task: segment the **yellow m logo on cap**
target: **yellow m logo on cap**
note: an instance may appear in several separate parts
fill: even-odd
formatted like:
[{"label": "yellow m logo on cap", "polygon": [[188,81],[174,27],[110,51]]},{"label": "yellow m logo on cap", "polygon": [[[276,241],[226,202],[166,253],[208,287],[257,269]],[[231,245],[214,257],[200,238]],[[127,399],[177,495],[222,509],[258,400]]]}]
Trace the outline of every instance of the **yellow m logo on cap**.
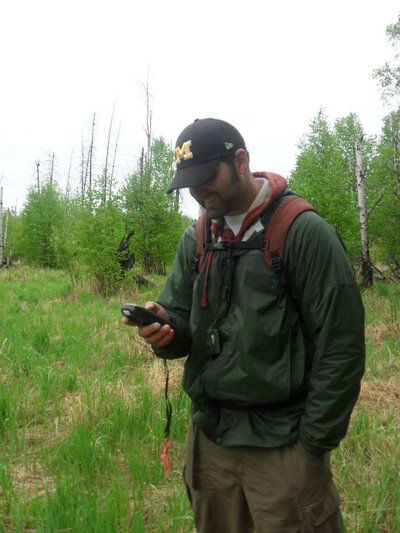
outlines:
[{"label": "yellow m logo on cap", "polygon": [[192,142],[193,141],[189,140],[185,142],[184,142],[181,147],[176,147],[175,152],[175,164],[177,165],[181,163],[183,158],[183,160],[187,160],[193,158],[193,154],[191,151],[191,146]]}]

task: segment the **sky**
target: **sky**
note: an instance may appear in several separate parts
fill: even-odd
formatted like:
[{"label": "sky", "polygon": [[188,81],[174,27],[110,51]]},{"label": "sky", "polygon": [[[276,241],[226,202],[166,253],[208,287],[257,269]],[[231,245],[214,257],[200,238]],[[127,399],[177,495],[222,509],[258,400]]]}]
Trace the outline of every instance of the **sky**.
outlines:
[{"label": "sky", "polygon": [[[295,166],[299,140],[307,133],[310,122],[322,107],[331,122],[352,112],[357,114],[367,134],[380,135],[383,117],[390,111],[381,102],[379,89],[372,75],[374,69],[393,59],[393,50],[385,34],[386,26],[397,21],[400,11],[399,0],[280,0],[204,0],[200,1],[154,0],[11,0],[0,0],[0,185],[3,189],[4,207],[22,209],[28,191],[36,182],[36,161],[40,162],[41,180],[48,178],[51,156],[54,152],[54,178],[62,189],[66,188],[68,174],[72,190],[79,186],[82,141],[87,148],[90,138],[92,117],[96,113],[95,160],[98,173],[104,163],[108,131],[114,108],[112,142],[114,146],[119,129],[115,174],[120,184],[135,170],[141,149],[146,143],[144,130],[146,110],[142,87],[148,79],[152,97],[153,133],[174,146],[179,133],[196,118],[215,117],[231,122],[242,134],[250,152],[252,170],[269,170],[288,176]],[[185,195],[183,211],[193,216],[198,212],[195,202]]]}]

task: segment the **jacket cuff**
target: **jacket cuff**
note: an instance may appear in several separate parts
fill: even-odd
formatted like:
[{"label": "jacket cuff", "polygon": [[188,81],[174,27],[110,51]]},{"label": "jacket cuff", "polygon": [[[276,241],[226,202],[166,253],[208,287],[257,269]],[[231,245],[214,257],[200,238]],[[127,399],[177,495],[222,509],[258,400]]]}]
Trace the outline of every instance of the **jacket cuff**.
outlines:
[{"label": "jacket cuff", "polygon": [[306,451],[314,457],[322,459],[325,454],[328,450],[318,447],[310,445],[301,440],[300,439],[300,443]]},{"label": "jacket cuff", "polygon": [[153,352],[157,357],[165,359],[176,359],[187,355],[190,347],[190,342],[187,346],[175,339],[171,343],[166,346],[162,348],[153,348]]}]

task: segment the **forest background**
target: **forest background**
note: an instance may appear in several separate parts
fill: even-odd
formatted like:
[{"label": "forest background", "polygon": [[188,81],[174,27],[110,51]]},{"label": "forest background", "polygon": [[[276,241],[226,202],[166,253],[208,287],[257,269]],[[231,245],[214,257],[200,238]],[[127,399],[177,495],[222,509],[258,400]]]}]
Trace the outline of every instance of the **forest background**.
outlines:
[{"label": "forest background", "polygon": [[[116,180],[114,171],[118,154],[118,131],[113,122],[114,113],[110,121],[103,167],[99,175],[95,172],[93,163],[96,150],[96,114],[92,118],[92,124],[86,144],[82,140],[80,186],[73,191],[68,175],[65,190],[61,190],[54,178],[54,154],[49,158],[47,170],[36,162],[36,184],[30,187],[22,211],[4,207],[2,186],[0,197],[0,265],[22,259],[26,264],[68,270],[75,280],[80,276],[90,276],[101,294],[112,294],[126,279],[126,266],[135,264],[134,276],[153,273],[164,274],[173,257],[182,231],[191,221],[181,214],[179,195],[165,195],[173,174],[173,148],[163,137],[153,138],[153,115],[151,90],[148,79],[141,87],[145,103],[144,146],[138,156],[136,168],[128,174],[122,187]],[[387,25],[386,35],[394,50],[393,59],[374,71],[373,75],[381,89],[381,97],[388,107],[379,136],[371,136],[364,131],[361,119],[354,113],[336,120],[331,125],[323,108],[310,122],[308,131],[300,139],[295,167],[288,179],[290,187],[307,198],[325,219],[335,227],[343,239],[354,270],[361,272],[363,285],[367,287],[373,283],[373,268],[378,276],[394,280],[399,278],[400,168],[400,21]]]}]

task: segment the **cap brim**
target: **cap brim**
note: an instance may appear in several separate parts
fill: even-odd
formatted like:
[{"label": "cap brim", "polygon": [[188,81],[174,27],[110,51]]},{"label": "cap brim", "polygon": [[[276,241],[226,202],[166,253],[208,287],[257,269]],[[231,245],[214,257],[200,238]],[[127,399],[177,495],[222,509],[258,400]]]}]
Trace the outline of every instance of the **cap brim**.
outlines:
[{"label": "cap brim", "polygon": [[219,162],[219,160],[214,159],[197,165],[187,166],[189,167],[178,169],[171,183],[167,193],[170,193],[177,189],[183,188],[196,187],[201,185],[208,181],[212,176],[216,167]]}]

